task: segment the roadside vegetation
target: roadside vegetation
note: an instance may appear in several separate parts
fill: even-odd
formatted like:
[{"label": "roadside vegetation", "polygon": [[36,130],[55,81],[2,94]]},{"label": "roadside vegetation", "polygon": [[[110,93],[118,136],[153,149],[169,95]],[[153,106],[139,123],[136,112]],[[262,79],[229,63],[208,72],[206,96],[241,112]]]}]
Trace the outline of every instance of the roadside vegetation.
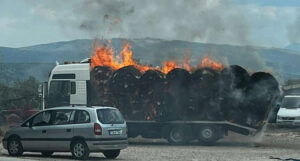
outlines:
[{"label": "roadside vegetation", "polygon": [[38,93],[38,89],[39,83],[34,77],[29,77],[28,79],[14,82],[9,85],[2,83],[0,83],[0,110],[4,110],[20,108],[37,108],[41,105],[40,104]]}]

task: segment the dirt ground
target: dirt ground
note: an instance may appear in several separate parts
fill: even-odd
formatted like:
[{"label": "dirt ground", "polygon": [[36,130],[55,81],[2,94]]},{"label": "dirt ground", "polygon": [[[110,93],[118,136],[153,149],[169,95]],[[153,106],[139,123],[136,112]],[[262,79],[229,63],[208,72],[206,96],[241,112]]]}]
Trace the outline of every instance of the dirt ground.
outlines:
[{"label": "dirt ground", "polygon": [[[117,160],[125,160],[136,161],[140,160],[149,161],[157,160],[168,161],[182,160],[191,161],[242,161],[259,160],[266,161],[290,159],[291,160],[300,160],[300,155],[299,151],[300,147],[300,129],[283,129],[269,128],[264,135],[259,135],[255,137],[248,137],[230,133],[228,137],[220,141],[215,146],[202,146],[195,142],[189,145],[179,146],[170,145],[165,141],[161,139],[144,139],[139,137],[134,139],[130,139],[130,144],[128,148],[122,151]],[[46,161],[72,160],[70,153],[56,153],[50,158],[42,158],[39,153],[24,153],[24,156],[17,158],[9,157],[1,145],[0,152],[0,161],[27,161],[31,160]],[[91,160],[106,160],[101,153],[92,153],[90,159]]]}]

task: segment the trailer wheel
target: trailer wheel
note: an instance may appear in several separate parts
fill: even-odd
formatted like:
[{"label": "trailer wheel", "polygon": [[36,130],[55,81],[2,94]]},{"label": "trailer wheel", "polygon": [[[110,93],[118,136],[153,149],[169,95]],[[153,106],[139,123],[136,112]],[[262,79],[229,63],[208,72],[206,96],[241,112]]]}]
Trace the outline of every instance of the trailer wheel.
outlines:
[{"label": "trailer wheel", "polygon": [[214,145],[215,143],[220,137],[218,128],[214,126],[204,126],[200,128],[198,132],[198,139],[200,143],[200,144],[205,145]]},{"label": "trailer wheel", "polygon": [[169,143],[174,144],[183,144],[187,143],[190,139],[191,134],[191,130],[189,126],[169,126],[171,127],[167,127],[167,131],[165,132],[167,132],[166,137]]}]

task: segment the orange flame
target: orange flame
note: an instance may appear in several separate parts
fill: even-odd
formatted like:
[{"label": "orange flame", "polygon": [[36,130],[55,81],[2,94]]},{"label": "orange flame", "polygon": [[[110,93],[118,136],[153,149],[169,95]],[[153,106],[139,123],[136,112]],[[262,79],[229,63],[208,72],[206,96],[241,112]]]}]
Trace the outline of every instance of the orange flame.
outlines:
[{"label": "orange flame", "polygon": [[115,70],[116,70],[123,67],[132,65],[134,66],[141,71],[144,72],[147,70],[151,69],[152,68],[146,65],[141,65],[136,62],[133,58],[133,54],[131,50],[131,46],[129,43],[125,43],[122,50],[120,53],[121,59],[123,60],[119,61],[114,57],[115,53],[112,47],[106,45],[102,45],[98,47],[96,47],[92,57],[91,58],[91,67],[93,68],[96,66],[108,66]]},{"label": "orange flame", "polygon": [[109,66],[113,68],[114,69],[118,69],[120,66],[120,64],[115,61],[114,56],[114,51],[111,47],[107,46],[103,46],[96,48],[92,57],[91,58],[91,67],[94,68],[96,66]]},{"label": "orange flame", "polygon": [[220,70],[224,69],[224,65],[218,62],[214,61],[208,57],[207,56],[203,58],[199,65],[200,68],[211,68],[216,70]]},{"label": "orange flame", "polygon": [[[95,49],[92,56],[91,57],[91,67],[93,68],[97,66],[108,66],[115,70],[119,69],[123,67],[132,65],[142,72],[144,72],[150,69],[154,69],[159,70],[164,73],[167,74],[167,73],[175,68],[183,68],[191,72],[195,69],[195,68],[191,66],[189,56],[185,55],[184,59],[182,62],[182,64],[178,64],[175,60],[166,61],[162,63],[162,67],[151,67],[153,66],[139,64],[133,57],[133,53],[131,49],[131,45],[129,43],[125,43],[120,53],[119,52],[119,57],[115,57],[115,52],[113,48],[111,46],[107,45],[101,45],[95,48]],[[206,67],[211,68],[217,70],[222,70],[224,67],[224,65],[218,62],[214,61],[208,57],[206,57],[199,63],[198,67],[202,68]]]},{"label": "orange flame", "polygon": [[161,70],[162,72],[166,74],[167,73],[175,68],[179,68],[180,66],[176,64],[176,61],[165,61],[164,63],[163,61],[163,66]]}]

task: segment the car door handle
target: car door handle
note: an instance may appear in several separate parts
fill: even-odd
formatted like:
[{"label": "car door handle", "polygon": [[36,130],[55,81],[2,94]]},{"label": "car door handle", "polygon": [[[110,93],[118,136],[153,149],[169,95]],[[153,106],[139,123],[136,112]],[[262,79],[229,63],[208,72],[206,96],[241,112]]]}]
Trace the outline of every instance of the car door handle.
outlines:
[{"label": "car door handle", "polygon": [[66,132],[71,132],[71,129],[66,129]]},{"label": "car door handle", "polygon": [[42,133],[46,133],[46,130],[42,130]]}]

